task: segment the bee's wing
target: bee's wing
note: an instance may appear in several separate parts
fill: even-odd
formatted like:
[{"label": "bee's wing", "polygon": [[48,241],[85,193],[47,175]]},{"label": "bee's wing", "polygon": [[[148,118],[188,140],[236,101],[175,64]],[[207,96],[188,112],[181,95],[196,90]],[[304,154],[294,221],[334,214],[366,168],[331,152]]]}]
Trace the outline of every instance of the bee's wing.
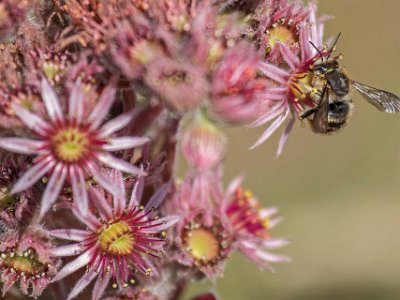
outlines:
[{"label": "bee's wing", "polygon": [[319,133],[326,134],[328,130],[328,120],[329,98],[329,93],[330,89],[326,86],[323,91],[320,102],[319,103],[311,123],[311,126],[314,132]]},{"label": "bee's wing", "polygon": [[351,81],[353,86],[366,100],[380,110],[389,113],[394,113],[400,111],[400,98],[393,94],[392,93],[377,89],[355,81]]}]

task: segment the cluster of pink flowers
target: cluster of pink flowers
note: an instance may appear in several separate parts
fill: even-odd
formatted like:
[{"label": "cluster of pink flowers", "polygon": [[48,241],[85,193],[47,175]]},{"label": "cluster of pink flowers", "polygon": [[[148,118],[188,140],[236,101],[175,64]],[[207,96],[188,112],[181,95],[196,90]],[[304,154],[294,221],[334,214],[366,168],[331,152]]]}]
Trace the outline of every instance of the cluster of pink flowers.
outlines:
[{"label": "cluster of pink flowers", "polygon": [[[26,1],[8,0],[0,3],[0,151],[0,265],[3,296],[8,292],[46,299],[112,299],[171,300],[179,298],[187,285],[192,281],[207,278],[214,282],[223,274],[224,266],[234,252],[239,251],[262,268],[272,270],[271,263],[288,262],[289,258],[272,252],[288,243],[286,239],[272,237],[271,231],[280,221],[275,207],[264,207],[251,192],[242,187],[242,178],[236,178],[225,188],[223,184],[223,161],[228,145],[223,126],[259,126],[272,122],[254,146],[261,144],[288,119],[278,150],[280,155],[295,120],[304,109],[315,107],[315,88],[307,73],[318,57],[318,48],[323,48],[322,36],[324,19],[316,19],[316,4],[284,0],[256,1],[226,0],[44,0]],[[178,178],[177,163],[180,152],[187,163],[184,178]],[[216,299],[217,295],[206,293],[194,299]]]}]

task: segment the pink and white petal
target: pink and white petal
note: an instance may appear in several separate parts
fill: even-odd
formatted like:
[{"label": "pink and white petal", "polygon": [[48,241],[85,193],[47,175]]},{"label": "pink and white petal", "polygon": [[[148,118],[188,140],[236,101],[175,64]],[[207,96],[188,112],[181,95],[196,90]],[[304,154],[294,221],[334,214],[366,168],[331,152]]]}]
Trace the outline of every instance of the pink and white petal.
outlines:
[{"label": "pink and white petal", "polygon": [[57,274],[52,281],[57,281],[71,274],[77,270],[87,265],[91,260],[93,253],[94,248],[92,248],[86,251],[74,260],[65,265]]},{"label": "pink and white petal", "polygon": [[104,195],[103,190],[97,189],[93,187],[92,186],[89,190],[90,199],[92,204],[96,207],[97,211],[104,222],[112,219],[113,218],[112,209],[109,202],[105,199]]},{"label": "pink and white petal", "polygon": [[266,261],[273,263],[278,263],[291,262],[291,259],[288,257],[274,254],[264,251],[260,250],[256,250],[256,252],[255,252],[258,257]]},{"label": "pink and white petal", "polygon": [[76,284],[68,296],[67,300],[70,300],[74,298],[80,294],[95,278],[97,275],[98,277],[98,273],[94,271],[90,271],[90,272],[84,274],[81,278]]},{"label": "pink and white petal", "polygon": [[300,61],[298,57],[290,50],[288,46],[280,43],[279,45],[280,47],[280,51],[284,59],[291,69],[293,71],[295,71],[297,67],[298,66],[300,65]]},{"label": "pink and white petal", "polygon": [[172,185],[172,181],[169,181],[169,182],[161,186],[152,196],[146,205],[144,209],[145,212],[149,211],[149,210],[158,208],[163,201],[170,190],[170,189]]},{"label": "pink and white petal", "polygon": [[[165,217],[149,222],[147,225],[143,226],[142,227],[142,228],[146,228],[147,226],[152,227],[146,229],[146,233],[159,233],[159,232],[167,229],[173,226],[178,222],[180,218],[177,216],[171,215],[173,216],[169,216]],[[153,227],[150,226],[152,226],[156,224],[160,224]]]},{"label": "pink and white petal", "polygon": [[88,208],[89,206],[88,201],[88,197],[86,183],[83,172],[80,167],[72,166],[70,168],[70,175],[73,194],[73,200],[76,205],[78,209],[82,214],[84,216],[86,216],[88,212]]},{"label": "pink and white petal", "polygon": [[41,95],[47,111],[49,116],[52,121],[57,121],[62,120],[64,119],[62,109],[61,107],[56,93],[49,83],[46,79],[42,79],[41,84]]},{"label": "pink and white petal", "polygon": [[13,187],[10,193],[10,194],[14,194],[20,192],[29,188],[34,184],[49,171],[53,167],[55,163],[50,156],[46,158],[42,159],[41,161],[37,163],[27,171],[25,173],[16,183]]},{"label": "pink and white petal", "polygon": [[243,181],[243,176],[238,176],[240,177],[236,177],[229,185],[222,199],[221,206],[221,211],[225,212],[228,205],[233,196],[236,191],[241,185]]},{"label": "pink and white petal", "polygon": [[113,195],[113,196],[123,198],[124,195],[121,195],[120,191],[116,188],[113,185],[108,178],[109,177],[104,176],[98,168],[91,163],[87,163],[87,169],[88,173],[92,175],[96,182],[107,191]]},{"label": "pink and white petal", "polygon": [[276,207],[266,207],[268,208],[263,208],[260,212],[260,214],[261,218],[266,219],[264,218],[269,218],[278,213],[278,208]]},{"label": "pink and white petal", "polygon": [[100,300],[102,296],[110,281],[112,275],[110,274],[112,273],[106,273],[104,277],[103,278],[99,276],[94,286],[92,294],[92,300]]},{"label": "pink and white petal", "polygon": [[101,124],[108,113],[112,104],[114,101],[116,90],[114,86],[114,84],[109,84],[104,90],[101,95],[97,104],[92,111],[89,116],[88,119],[91,129],[97,129]]},{"label": "pink and white petal", "polygon": [[113,197],[113,202],[114,216],[119,218],[122,214],[126,206],[125,187],[122,175],[123,174],[119,171],[114,169],[111,172],[112,183],[114,184],[123,196],[122,198],[117,197]]},{"label": "pink and white petal", "polygon": [[127,137],[119,137],[110,139],[108,144],[103,145],[101,149],[108,151],[116,151],[134,148],[140,146],[144,145],[146,143],[150,140],[148,137],[129,137],[125,136]]},{"label": "pink and white petal", "polygon": [[135,206],[139,206],[140,204],[143,193],[144,187],[144,177],[138,177],[133,188],[130,200],[128,206],[128,210],[132,210]]},{"label": "pink and white petal", "polygon": [[262,96],[267,100],[272,100],[276,101],[279,100],[283,101],[288,93],[288,91],[289,91],[287,87],[268,87],[262,92]]},{"label": "pink and white petal", "polygon": [[39,216],[41,220],[48,210],[49,210],[56,200],[64,184],[66,178],[67,172],[67,167],[63,163],[59,163],[55,168],[46,187],[44,194],[43,194],[40,208],[40,212]]},{"label": "pink and white petal", "polygon": [[293,115],[281,136],[278,147],[277,154],[276,154],[278,158],[282,153],[283,149],[288,139],[290,133],[294,125],[296,119],[295,119]]},{"label": "pink and white petal", "polygon": [[28,128],[40,135],[45,135],[46,133],[46,129],[50,127],[50,125],[42,119],[42,118],[26,109],[20,105],[14,102],[11,105],[13,110],[15,113]]},{"label": "pink and white petal", "polygon": [[283,219],[282,217],[275,217],[277,218],[272,218],[269,222],[269,226],[271,229],[275,227],[284,220]]},{"label": "pink and white petal", "polygon": [[83,100],[84,102],[83,88],[81,83],[81,79],[79,78],[75,84],[73,85],[69,99],[69,119],[72,120],[76,120],[79,124],[82,120],[83,110]]},{"label": "pink and white petal", "polygon": [[285,246],[289,244],[291,242],[285,239],[270,239],[265,241],[264,240],[263,244],[266,248],[271,249],[277,249]]},{"label": "pink and white petal", "polygon": [[100,136],[103,137],[107,137],[114,133],[114,132],[118,131],[126,126],[135,118],[138,113],[138,111],[130,111],[125,113],[124,113],[113,119],[104,124],[100,129]]},{"label": "pink and white petal", "polygon": [[253,146],[250,147],[250,149],[254,149],[268,139],[279,127],[285,120],[287,117],[289,113],[289,110],[287,110],[285,114],[277,118],[270,126],[261,136],[256,142]]},{"label": "pink and white petal", "polygon": [[97,158],[108,167],[116,169],[126,173],[132,174],[134,175],[145,176],[147,173],[140,168],[136,166],[135,166],[128,162],[115,157],[110,154],[106,153],[101,153],[97,155]]},{"label": "pink and white petal", "polygon": [[58,229],[54,230],[48,231],[49,234],[54,237],[67,240],[80,242],[85,240],[88,236],[90,233],[86,231],[82,230],[74,229]]},{"label": "pink and white petal", "polygon": [[2,148],[8,151],[23,154],[37,154],[39,149],[45,145],[45,143],[41,141],[39,141],[23,138],[15,138],[9,137],[11,138],[5,137],[7,138],[0,138],[0,148]]},{"label": "pink and white petal", "polygon": [[83,248],[81,244],[79,243],[74,243],[76,244],[71,244],[54,248],[50,250],[50,252],[53,256],[60,257],[70,256],[74,256],[81,253],[83,250]]},{"label": "pink and white petal", "polygon": [[282,84],[286,84],[287,80],[290,76],[290,74],[276,66],[268,63],[261,63],[259,66],[260,71],[266,76],[275,81]]},{"label": "pink and white petal", "polygon": [[269,110],[263,115],[258,119],[251,124],[250,127],[253,128],[263,125],[268,122],[274,119],[280,115],[281,114],[285,112],[287,105],[283,102],[276,105]]}]

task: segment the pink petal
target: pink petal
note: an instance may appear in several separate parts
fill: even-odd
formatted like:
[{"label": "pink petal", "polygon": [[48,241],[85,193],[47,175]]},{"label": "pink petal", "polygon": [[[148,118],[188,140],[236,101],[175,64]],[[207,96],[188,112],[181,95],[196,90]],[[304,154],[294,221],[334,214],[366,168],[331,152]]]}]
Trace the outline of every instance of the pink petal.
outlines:
[{"label": "pink petal", "polygon": [[56,229],[58,230],[54,230],[48,231],[49,234],[53,236],[61,239],[65,239],[67,240],[80,242],[84,240],[88,236],[88,232],[83,230],[73,229]]},{"label": "pink petal", "polygon": [[152,227],[146,230],[147,233],[157,233],[163,230],[165,230],[171,227],[176,224],[179,220],[179,217],[177,216],[172,216],[174,215],[165,217],[155,220],[144,226],[152,226],[150,225],[161,223],[160,225]]},{"label": "pink petal", "polygon": [[288,46],[283,44],[279,44],[280,46],[280,51],[284,59],[291,69],[293,71],[295,71],[298,66],[300,65],[300,61],[296,55],[290,50]]},{"label": "pink petal", "polygon": [[250,147],[250,149],[254,149],[255,148],[261,144],[271,136],[285,120],[287,118],[289,111],[288,109],[285,114],[285,115],[278,117],[270,126],[261,136],[256,142],[253,146]]},{"label": "pink petal", "polygon": [[95,278],[98,274],[98,273],[94,271],[90,271],[92,272],[85,273],[81,278],[76,284],[68,296],[67,300],[70,300],[74,298],[82,292]]},{"label": "pink petal", "polygon": [[99,153],[97,157],[99,160],[109,167],[112,168],[119,170],[123,172],[135,175],[144,176],[146,175],[146,172],[136,166],[135,166],[128,162],[117,158],[107,153]]},{"label": "pink petal", "polygon": [[91,249],[86,251],[77,258],[74,260],[65,265],[57,274],[53,280],[53,282],[61,279],[69,275],[79,269],[85,266],[90,262],[92,255],[93,249],[95,248],[91,248]]},{"label": "pink petal", "polygon": [[88,173],[90,173],[98,184],[104,188],[107,191],[113,195],[113,196],[122,198],[123,196],[118,189],[115,188],[108,178],[103,175],[97,168],[97,167],[90,163],[87,164]]},{"label": "pink petal", "polygon": [[114,101],[116,90],[113,84],[110,84],[105,88],[100,97],[97,104],[94,108],[90,114],[88,118],[88,121],[91,125],[91,129],[97,129],[103,121],[109,111],[111,106]]},{"label": "pink petal", "polygon": [[40,219],[42,219],[46,213],[50,208],[56,200],[64,184],[65,179],[67,174],[67,168],[60,162],[55,168],[46,187],[45,191],[43,195],[40,210]]},{"label": "pink petal", "polygon": [[143,194],[144,184],[144,177],[138,177],[136,182],[133,188],[130,200],[128,205],[128,209],[131,210],[136,206],[139,206]]},{"label": "pink petal", "polygon": [[278,158],[281,154],[286,143],[290,133],[294,125],[296,119],[292,116],[281,137],[279,143],[277,152],[277,156]]},{"label": "pink petal", "polygon": [[81,79],[77,79],[79,80],[73,85],[69,99],[69,119],[72,120],[76,120],[79,124],[82,120],[83,110],[83,88],[81,83]]},{"label": "pink petal", "polygon": [[286,84],[287,78],[291,75],[285,71],[284,71],[278,67],[268,63],[261,63],[259,67],[260,71],[266,76],[275,81],[282,84]]},{"label": "pink petal", "polygon": [[268,248],[271,249],[277,249],[285,246],[289,244],[290,242],[288,240],[284,239],[271,239],[263,242],[263,245]]},{"label": "pink petal", "polygon": [[57,96],[55,92],[46,79],[42,79],[41,84],[41,95],[45,105],[46,109],[51,120],[54,121],[62,120],[64,119],[62,110]]},{"label": "pink petal", "polygon": [[[301,53],[301,57],[302,61],[306,61],[312,57],[314,54],[315,56],[316,50],[311,46],[310,41],[310,35],[307,28],[304,26],[302,26],[299,31],[300,42],[299,42]],[[321,45],[316,45],[317,47]]]},{"label": "pink petal", "polygon": [[286,87],[268,87],[263,91],[262,96],[267,100],[279,100],[283,101],[285,99],[286,95],[288,92],[288,88]]},{"label": "pink petal", "polygon": [[92,294],[92,300],[99,300],[102,296],[110,281],[111,277],[111,273],[106,273],[104,277],[105,278],[103,278],[99,276],[94,286]]},{"label": "pink petal", "polygon": [[228,204],[236,190],[241,186],[243,181],[243,177],[241,176],[237,177],[229,184],[229,185],[226,191],[221,204],[221,210],[224,211],[225,211]]},{"label": "pink petal", "polygon": [[44,142],[23,138],[0,138],[0,147],[6,150],[17,153],[24,154],[36,154],[38,153],[38,149],[44,146],[45,144]]},{"label": "pink petal", "polygon": [[131,112],[124,113],[113,119],[104,124],[100,129],[100,136],[102,137],[106,137],[123,128],[129,124],[132,120],[139,113],[134,111],[129,111]]},{"label": "pink petal", "polygon": [[18,104],[14,102],[12,102],[11,106],[16,115],[20,118],[23,123],[29,128],[40,135],[44,135],[46,134],[46,130],[49,126],[47,122],[46,122],[41,118],[37,115],[24,108]]},{"label": "pink petal", "polygon": [[271,109],[269,110],[263,115],[258,119],[251,124],[250,127],[253,128],[263,125],[268,122],[274,119],[285,111],[286,107],[285,103],[283,102],[275,106]]},{"label": "pink petal", "polygon": [[73,193],[73,199],[74,203],[76,203],[78,210],[83,214],[81,215],[86,216],[88,212],[88,199],[86,183],[82,170],[78,167],[71,166],[70,169],[70,176]]},{"label": "pink petal", "polygon": [[171,181],[159,188],[152,196],[146,205],[144,209],[146,212],[154,208],[154,209],[158,208],[163,201],[170,190],[172,183],[172,181]]},{"label": "pink petal", "polygon": [[275,227],[280,223],[282,222],[283,218],[281,217],[277,217],[272,219],[269,221],[269,226],[271,229]]},{"label": "pink petal", "polygon": [[257,250],[256,253],[258,257],[264,260],[269,262],[276,263],[291,262],[291,260],[289,257],[277,255],[267,252],[259,250]]},{"label": "pink petal", "polygon": [[112,182],[117,188],[123,196],[122,198],[114,197],[113,196],[113,200],[114,216],[119,217],[121,216],[124,210],[126,205],[125,188],[125,187],[121,172],[117,170],[112,170],[111,173]]},{"label": "pink petal", "polygon": [[46,158],[37,163],[26,172],[17,182],[13,187],[10,193],[10,194],[14,194],[22,191],[27,189],[33,185],[53,167],[55,163],[50,156]]},{"label": "pink petal", "polygon": [[150,139],[146,137],[120,137],[116,138],[109,139],[109,143],[103,146],[103,150],[110,151],[116,151],[134,148],[140,146],[141,146],[148,142]]},{"label": "pink petal", "polygon": [[82,252],[83,250],[82,245],[79,243],[74,243],[76,244],[71,244],[54,248],[50,250],[51,254],[54,256],[61,257],[70,256],[74,256]]},{"label": "pink petal", "polygon": [[103,193],[98,189],[91,187],[89,191],[91,203],[96,207],[97,211],[102,219],[105,221],[111,220],[113,218],[112,209],[112,208],[109,203],[105,198]]}]

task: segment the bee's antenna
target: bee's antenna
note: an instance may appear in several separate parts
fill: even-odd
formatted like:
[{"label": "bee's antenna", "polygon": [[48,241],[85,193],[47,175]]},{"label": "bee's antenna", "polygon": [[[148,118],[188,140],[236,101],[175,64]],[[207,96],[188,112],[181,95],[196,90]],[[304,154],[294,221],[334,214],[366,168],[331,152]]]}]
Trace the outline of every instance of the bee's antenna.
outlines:
[{"label": "bee's antenna", "polygon": [[340,32],[337,37],[334,43],[329,52],[329,54],[327,58],[327,61],[331,56],[332,52],[333,52],[336,45],[341,35],[341,32]]},{"label": "bee's antenna", "polygon": [[322,52],[318,49],[312,41],[309,41],[309,42],[315,49],[319,54],[319,55],[323,61],[323,56]]}]

